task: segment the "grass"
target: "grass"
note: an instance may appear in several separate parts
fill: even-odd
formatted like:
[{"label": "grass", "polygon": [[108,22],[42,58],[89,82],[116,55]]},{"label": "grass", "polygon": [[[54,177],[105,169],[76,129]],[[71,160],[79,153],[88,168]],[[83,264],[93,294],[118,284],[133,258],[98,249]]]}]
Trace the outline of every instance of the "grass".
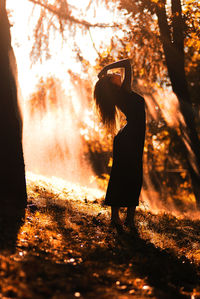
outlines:
[{"label": "grass", "polygon": [[13,254],[6,250],[2,251],[0,255],[0,298],[60,298],[100,298],[104,299],[117,298],[121,299],[132,298],[200,298],[200,221],[187,218],[178,218],[170,214],[162,213],[156,214],[138,209],[136,215],[136,224],[140,235],[136,238],[127,230],[124,234],[120,235],[109,226],[109,209],[102,206],[102,194],[97,190],[89,189],[74,185],[68,185],[60,181],[49,181],[44,178],[28,177],[28,187],[29,203],[26,212],[26,219],[18,234],[16,250]]}]

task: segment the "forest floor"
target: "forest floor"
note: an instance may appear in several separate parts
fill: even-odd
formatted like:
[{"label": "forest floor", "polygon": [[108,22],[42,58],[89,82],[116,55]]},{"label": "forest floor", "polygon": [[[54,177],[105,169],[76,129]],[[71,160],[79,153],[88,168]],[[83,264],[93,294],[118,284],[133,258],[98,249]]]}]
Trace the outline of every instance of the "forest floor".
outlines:
[{"label": "forest floor", "polygon": [[121,299],[132,298],[189,298],[193,299],[200,298],[200,220],[181,219],[166,213],[154,214],[149,211],[137,210],[136,217],[136,223],[139,234],[137,238],[127,230],[123,234],[119,234],[110,226],[109,217],[109,209],[103,206],[101,195],[95,196],[95,190],[91,191],[77,186],[54,185],[44,179],[37,179],[33,177],[28,179],[28,204],[25,222],[18,235],[16,253],[0,252],[0,298],[31,298],[35,299],[50,298],[60,299],[83,298]]}]

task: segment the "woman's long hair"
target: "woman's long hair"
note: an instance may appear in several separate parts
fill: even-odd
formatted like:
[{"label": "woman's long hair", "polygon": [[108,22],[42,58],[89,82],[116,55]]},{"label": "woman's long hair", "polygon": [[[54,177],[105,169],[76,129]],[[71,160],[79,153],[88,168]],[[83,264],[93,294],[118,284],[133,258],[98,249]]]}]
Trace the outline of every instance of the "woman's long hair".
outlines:
[{"label": "woman's long hair", "polygon": [[94,88],[94,97],[96,109],[101,121],[105,126],[108,129],[113,132],[115,131],[116,126],[116,122],[118,114],[117,104],[118,102],[120,87],[115,84],[111,82],[112,75],[108,74],[100,78],[97,82]]}]

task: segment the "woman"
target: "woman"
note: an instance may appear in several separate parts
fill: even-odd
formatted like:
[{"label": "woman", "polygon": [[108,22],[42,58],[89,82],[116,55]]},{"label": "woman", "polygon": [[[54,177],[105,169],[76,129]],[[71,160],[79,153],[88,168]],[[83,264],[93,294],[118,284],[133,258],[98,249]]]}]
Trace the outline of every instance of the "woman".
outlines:
[{"label": "woman", "polygon": [[[121,110],[125,115],[128,123],[122,128],[114,138],[113,151],[113,163],[105,199],[105,204],[111,206],[111,222],[117,229],[122,231],[123,229],[122,223],[119,214],[120,207],[127,207],[127,214],[125,224],[135,231],[134,216],[136,207],[139,203],[139,197],[142,185],[143,169],[143,165],[142,161],[145,135],[145,109],[144,100],[142,97],[131,90],[131,65],[129,59],[124,59],[108,65],[104,67],[98,76],[99,79],[95,86],[94,95],[95,103],[102,122],[106,125],[107,128],[112,128],[115,124],[117,109]],[[117,74],[107,74],[107,71],[116,68],[122,68],[125,70],[124,81],[121,80],[121,75]]]}]

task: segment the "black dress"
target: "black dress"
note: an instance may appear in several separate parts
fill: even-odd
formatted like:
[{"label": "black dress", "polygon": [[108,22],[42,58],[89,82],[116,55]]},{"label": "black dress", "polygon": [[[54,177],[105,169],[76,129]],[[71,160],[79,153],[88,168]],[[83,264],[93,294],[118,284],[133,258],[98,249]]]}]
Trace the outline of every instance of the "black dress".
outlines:
[{"label": "black dress", "polygon": [[139,203],[139,198],[141,190],[143,177],[143,153],[145,134],[145,128],[146,124],[144,98],[133,92],[127,92],[123,91],[124,99],[123,97],[124,107],[121,111],[126,115],[127,123],[118,133],[114,138],[113,149],[113,163],[105,199],[105,205],[121,207],[126,207],[137,206]]}]

